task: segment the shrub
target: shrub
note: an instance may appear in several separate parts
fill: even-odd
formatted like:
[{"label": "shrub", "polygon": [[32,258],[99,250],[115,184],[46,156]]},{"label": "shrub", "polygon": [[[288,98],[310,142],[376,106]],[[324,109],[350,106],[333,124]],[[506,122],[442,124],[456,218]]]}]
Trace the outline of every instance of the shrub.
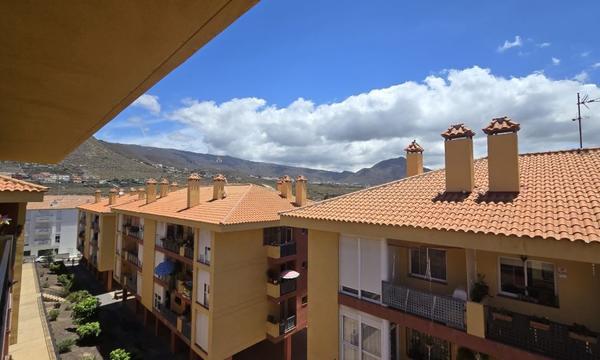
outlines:
[{"label": "shrub", "polygon": [[57,318],[60,312],[58,309],[53,309],[48,312],[48,320],[51,321],[55,321]]},{"label": "shrub", "polygon": [[64,263],[65,262],[57,262],[53,263],[50,263],[48,267],[50,272],[57,274],[62,274],[66,272],[66,267]]},{"label": "shrub", "polygon": [[58,352],[61,354],[66,353],[71,351],[71,347],[75,344],[75,340],[71,338],[67,339],[65,339],[58,342],[57,344]]},{"label": "shrub", "polygon": [[80,341],[84,342],[88,342],[97,339],[101,331],[99,322],[95,321],[97,322],[92,322],[81,325],[76,328],[76,333],[78,334]]},{"label": "shrub", "polygon": [[110,360],[130,360],[131,357],[129,352],[121,348],[118,348],[112,351],[109,353]]},{"label": "shrub", "polygon": [[70,311],[72,309],[72,305],[71,304],[67,304],[65,307],[66,312],[67,311]]},{"label": "shrub", "polygon": [[55,302],[53,305],[54,309],[59,309],[61,305],[60,302]]},{"label": "shrub", "polygon": [[100,301],[95,297],[87,297],[77,303],[73,306],[72,318],[76,324],[82,324],[88,322],[96,317],[100,303]]},{"label": "shrub", "polygon": [[72,286],[74,282],[74,275],[72,274],[62,274],[57,277],[57,279],[58,283],[64,287],[66,289],[70,289]]},{"label": "shrub", "polygon": [[93,296],[86,290],[78,290],[80,291],[75,291],[69,294],[66,298],[69,302],[73,303],[77,303],[83,300],[83,299]]},{"label": "shrub", "polygon": [[44,281],[41,286],[43,287],[41,288],[48,288],[49,286],[49,285],[48,281]]}]

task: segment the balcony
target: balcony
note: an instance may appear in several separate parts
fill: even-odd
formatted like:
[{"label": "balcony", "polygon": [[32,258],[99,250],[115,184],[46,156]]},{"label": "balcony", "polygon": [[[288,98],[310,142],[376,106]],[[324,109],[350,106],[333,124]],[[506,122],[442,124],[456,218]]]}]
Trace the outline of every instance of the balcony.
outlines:
[{"label": "balcony", "polygon": [[133,276],[130,274],[125,273],[123,277],[124,279],[124,283],[125,287],[129,289],[133,293],[137,294],[137,276]]},{"label": "balcony", "polygon": [[198,262],[203,264],[206,265],[210,266],[210,257],[208,255],[204,254],[199,254],[198,258]]},{"label": "balcony", "polygon": [[194,251],[193,247],[182,245],[182,243],[176,240],[162,237],[156,239],[156,245],[158,250],[165,252],[169,255],[179,260],[184,260],[188,262],[193,261],[193,257]]},{"label": "balcony", "polygon": [[163,304],[155,304],[156,309],[173,327],[177,327],[177,319],[178,317],[176,313]]},{"label": "balcony", "polygon": [[267,256],[273,259],[277,259],[286,257],[296,255],[296,242],[280,244],[267,244]]},{"label": "balcony", "polygon": [[453,298],[448,296],[434,295],[399,285],[395,285],[385,281],[382,282],[382,303],[390,307],[407,313],[429,319],[463,331],[466,329],[465,322],[465,312],[466,302],[462,300]]},{"label": "balcony", "polygon": [[580,325],[569,326],[548,320],[492,307],[486,305],[485,309],[486,329],[486,338],[553,358],[566,360],[575,359],[600,359],[599,334],[591,331]]},{"label": "balcony", "polygon": [[273,298],[278,298],[284,295],[294,292],[296,289],[296,280],[295,279],[291,280],[269,280],[267,283],[267,295]]},{"label": "balcony", "polygon": [[139,258],[137,253],[135,253],[128,251],[124,250],[123,253],[123,257],[130,263],[134,265],[139,268],[143,267],[142,266],[142,262]]},{"label": "balcony", "polygon": [[182,334],[185,335],[183,336],[189,340],[191,339],[191,320],[184,318],[182,324]]},{"label": "balcony", "polygon": [[277,319],[275,316],[269,315],[267,319],[266,328],[267,326],[267,334],[273,338],[277,338],[278,337],[286,334],[291,331],[295,329],[296,325],[296,315],[290,316],[284,319]]},{"label": "balcony", "polygon": [[136,240],[143,240],[143,230],[140,226],[128,224],[124,224],[122,228],[122,231],[123,235],[127,236]]}]

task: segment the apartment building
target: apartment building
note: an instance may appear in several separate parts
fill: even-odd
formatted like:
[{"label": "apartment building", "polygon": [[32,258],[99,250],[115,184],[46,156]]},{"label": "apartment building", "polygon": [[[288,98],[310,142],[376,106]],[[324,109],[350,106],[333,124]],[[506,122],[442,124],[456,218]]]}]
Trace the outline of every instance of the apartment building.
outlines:
[{"label": "apartment building", "polygon": [[78,226],[78,211],[77,206],[93,202],[94,196],[76,195],[47,195],[42,202],[29,203],[27,206],[25,232],[24,256],[33,256],[35,257],[48,254],[63,254],[71,256],[79,255],[77,248]]},{"label": "apartment building", "polygon": [[105,285],[108,290],[112,289],[113,271],[115,264],[114,259],[116,231],[116,216],[110,209],[117,205],[137,200],[139,195],[132,192],[126,194],[121,190],[113,189],[110,190],[107,198],[102,197],[100,190],[95,191],[93,202],[84,204],[77,207],[79,211],[78,216],[78,227],[77,250],[82,253],[82,262],[95,272],[99,280]]},{"label": "apartment building", "polygon": [[296,195],[292,190],[292,179],[286,176],[279,181],[277,191],[267,187],[248,184],[228,184],[222,175],[215,176],[211,186],[201,186],[199,176],[192,173],[185,188],[174,187],[165,181],[148,180],[145,189],[137,200],[113,206],[112,211],[116,216],[117,230],[113,276],[115,280],[123,285],[125,295],[133,293],[143,310],[145,324],[153,321],[157,334],[160,327],[168,329],[173,350],[182,344],[189,347],[191,355],[204,359],[226,359],[265,340],[275,343],[283,342],[282,358],[291,359],[292,350],[292,336],[306,327],[307,287],[307,234],[305,229],[279,226],[279,212],[294,209],[307,203],[306,190],[307,180],[300,176],[296,181]]},{"label": "apartment building", "polygon": [[3,359],[8,353],[8,345],[17,343],[20,293],[24,244],[25,242],[23,228],[26,224],[26,208],[28,203],[42,201],[47,188],[34,184],[0,175],[0,215],[3,219],[0,223],[0,285],[2,290],[0,294],[0,355]]},{"label": "apartment building", "polygon": [[324,201],[282,214],[283,225],[309,229],[309,293],[311,302],[308,332],[309,359],[454,359],[483,358],[506,359],[599,359],[600,291],[600,148],[523,154],[518,153],[519,124],[506,117],[493,120],[483,131],[487,135],[488,157],[473,161],[473,131],[462,124],[452,126],[444,133],[445,169],[422,173],[423,149],[415,141],[407,149],[407,178]]}]

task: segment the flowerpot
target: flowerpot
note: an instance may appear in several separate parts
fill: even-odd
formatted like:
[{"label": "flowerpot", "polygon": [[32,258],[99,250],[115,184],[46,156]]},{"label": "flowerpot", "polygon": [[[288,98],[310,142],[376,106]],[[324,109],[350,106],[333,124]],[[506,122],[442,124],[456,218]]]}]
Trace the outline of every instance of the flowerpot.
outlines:
[{"label": "flowerpot", "polygon": [[598,339],[597,337],[581,334],[571,331],[569,333],[569,337],[573,339],[587,343],[597,344]]},{"label": "flowerpot", "polygon": [[530,327],[534,328],[538,330],[548,331],[550,328],[550,324],[545,323],[536,321],[530,321]]},{"label": "flowerpot", "polygon": [[509,322],[512,322],[512,316],[505,314],[493,312],[492,315],[493,320],[497,320]]}]

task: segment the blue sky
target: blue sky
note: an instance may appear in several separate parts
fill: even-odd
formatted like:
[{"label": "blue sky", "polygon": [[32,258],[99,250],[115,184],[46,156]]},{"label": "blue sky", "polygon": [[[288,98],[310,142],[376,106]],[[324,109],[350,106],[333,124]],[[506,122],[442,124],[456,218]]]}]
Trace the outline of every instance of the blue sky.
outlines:
[{"label": "blue sky", "polygon": [[[439,133],[452,122],[464,122],[479,130],[493,116],[508,115],[523,124],[522,150],[533,151],[572,147],[576,126],[568,120],[574,115],[574,98],[577,90],[600,97],[600,51],[596,27],[600,6],[599,2],[533,1],[483,1],[425,2],[383,1],[355,2],[323,1],[262,1],[177,69],[148,91],[146,97],[128,108],[96,134],[100,139],[231,155],[249,159],[333,169],[357,169],[387,158],[402,155],[404,145],[414,137],[426,146],[426,164],[435,167],[442,163],[443,155]],[[600,145],[600,105],[588,113],[587,146]],[[475,149],[480,156],[485,154],[482,133]],[[552,123],[560,134],[546,131]]]}]

